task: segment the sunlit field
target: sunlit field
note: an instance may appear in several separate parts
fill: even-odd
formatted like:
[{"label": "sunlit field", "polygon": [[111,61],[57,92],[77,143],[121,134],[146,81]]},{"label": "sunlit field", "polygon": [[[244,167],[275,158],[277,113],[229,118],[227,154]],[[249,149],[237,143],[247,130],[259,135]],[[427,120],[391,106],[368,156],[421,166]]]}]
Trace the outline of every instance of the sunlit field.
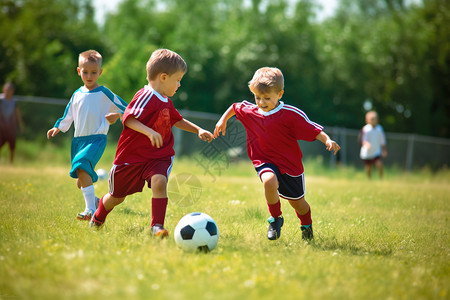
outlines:
[{"label": "sunlit field", "polygon": [[[282,202],[285,223],[280,240],[270,241],[266,238],[268,210],[264,201],[262,187],[249,161],[231,163],[213,177],[197,164],[198,159],[186,158],[176,159],[169,186],[173,191],[174,179],[187,174],[199,179],[200,185],[179,185],[179,193],[171,194],[165,225],[171,235],[166,240],[151,238],[149,224],[151,191],[147,190],[129,197],[109,215],[103,229],[95,232],[84,222],[75,219],[77,213],[84,209],[84,200],[73,179],[68,176],[69,163],[57,155],[54,160],[48,151],[32,162],[20,157],[15,165],[10,166],[3,157],[0,163],[0,299],[450,299],[449,172],[405,174],[387,170],[385,180],[366,180],[362,170],[341,168],[336,170],[328,170],[315,161],[305,163],[307,192],[306,196],[312,207],[315,239],[309,243],[302,240],[297,217],[286,201]],[[216,249],[209,253],[185,253],[177,247],[173,239],[173,231],[181,216],[194,211],[202,211],[213,217],[219,226],[220,238]],[[106,153],[98,167],[109,169],[113,153]],[[107,181],[100,181],[95,186],[98,197],[107,192]]]}]

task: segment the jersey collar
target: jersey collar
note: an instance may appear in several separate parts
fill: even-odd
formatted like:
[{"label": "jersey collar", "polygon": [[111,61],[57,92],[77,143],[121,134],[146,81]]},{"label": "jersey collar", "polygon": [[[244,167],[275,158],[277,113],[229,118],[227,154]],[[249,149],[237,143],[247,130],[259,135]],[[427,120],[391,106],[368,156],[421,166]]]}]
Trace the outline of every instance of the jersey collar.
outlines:
[{"label": "jersey collar", "polygon": [[276,113],[282,109],[284,105],[284,103],[283,101],[279,101],[280,103],[277,107],[267,112],[263,111],[262,109],[258,108],[258,113],[264,116],[268,116]]},{"label": "jersey collar", "polygon": [[168,98],[165,97],[160,94],[149,85],[145,85],[145,89],[151,92],[158,97],[159,100],[166,103],[168,102]]},{"label": "jersey collar", "polygon": [[81,86],[80,89],[81,92],[86,93],[93,93],[97,92],[103,88],[103,87],[104,86],[100,85],[94,89],[90,90],[85,87],[86,86]]}]

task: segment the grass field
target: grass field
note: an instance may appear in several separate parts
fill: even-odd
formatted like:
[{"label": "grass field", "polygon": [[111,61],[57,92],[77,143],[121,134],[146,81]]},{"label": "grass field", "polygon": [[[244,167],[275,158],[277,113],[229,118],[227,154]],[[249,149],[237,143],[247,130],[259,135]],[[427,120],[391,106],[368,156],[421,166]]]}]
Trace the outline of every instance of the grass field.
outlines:
[{"label": "grass field", "polygon": [[[68,165],[49,158],[41,169],[38,163],[20,163],[10,167],[4,160],[0,165],[0,299],[450,299],[450,262],[449,211],[450,173],[406,175],[388,172],[384,181],[367,181],[360,170],[327,170],[306,162],[307,198],[312,207],[315,240],[309,243],[302,241],[298,220],[286,201],[282,202],[285,223],[280,240],[270,242],[266,237],[268,213],[260,183],[248,161],[228,166],[215,180],[187,158],[177,160],[171,175],[173,179],[182,174],[194,174],[202,184],[197,188],[195,202],[175,197],[169,200],[166,222],[170,235],[166,240],[152,239],[149,234],[150,190],[129,197],[109,215],[104,229],[100,231],[92,231],[86,222],[77,221],[74,216],[85,207],[81,194],[68,174]],[[220,237],[217,248],[208,254],[188,254],[178,249],[173,239],[173,230],[181,216],[193,211],[209,213],[219,225]],[[96,195],[107,193],[107,181],[96,183]],[[109,169],[110,157],[101,160],[100,167]],[[187,195],[194,191],[185,185],[180,192]]]}]

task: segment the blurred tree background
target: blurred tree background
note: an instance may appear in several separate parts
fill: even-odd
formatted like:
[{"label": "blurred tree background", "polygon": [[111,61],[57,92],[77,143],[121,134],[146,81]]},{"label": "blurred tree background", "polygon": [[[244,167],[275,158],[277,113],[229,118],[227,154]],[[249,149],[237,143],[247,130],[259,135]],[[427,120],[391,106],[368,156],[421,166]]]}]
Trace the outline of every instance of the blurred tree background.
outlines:
[{"label": "blurred tree background", "polygon": [[[104,57],[103,73],[99,81],[129,102],[136,91],[146,83],[145,65],[152,51],[158,48],[168,48],[179,53],[188,62],[188,72],[182,82],[182,87],[172,99],[177,108],[216,113],[221,113],[233,102],[245,99],[253,101],[247,85],[256,69],[263,66],[278,66],[285,74],[285,94],[283,100],[304,110],[310,118],[323,125],[357,128],[363,127],[365,110],[372,108],[379,112],[380,120],[386,131],[392,131],[450,137],[450,9],[448,0],[428,0],[409,2],[405,0],[338,0],[338,9],[332,17],[319,21],[316,16],[320,7],[312,0],[122,0],[116,12],[107,14],[104,24],[97,24],[94,18],[95,13],[91,0],[0,0],[0,82],[11,80],[16,84],[16,94],[70,99],[72,94],[82,83],[76,72],[78,53],[88,49],[97,49]],[[24,112],[26,119],[40,119],[41,123],[31,127],[46,129],[62,114],[63,108],[58,106],[58,113],[49,112],[44,108],[40,117],[35,107]],[[42,114],[50,119],[44,123]]]}]

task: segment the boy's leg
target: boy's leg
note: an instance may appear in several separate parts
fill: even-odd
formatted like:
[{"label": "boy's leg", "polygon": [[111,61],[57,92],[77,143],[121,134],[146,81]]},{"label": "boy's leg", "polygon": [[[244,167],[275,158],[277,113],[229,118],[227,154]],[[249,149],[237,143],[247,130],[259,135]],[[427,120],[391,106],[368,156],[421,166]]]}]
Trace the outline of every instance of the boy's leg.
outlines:
[{"label": "boy's leg", "polygon": [[77,215],[77,219],[82,220],[90,220],[94,211],[97,209],[96,205],[96,201],[95,192],[92,179],[90,175],[85,171],[81,169],[77,169],[77,173],[78,177],[77,182],[77,186],[79,185],[84,197],[85,201],[85,211]]},{"label": "boy's leg", "polygon": [[276,176],[273,172],[265,172],[259,175],[264,186],[265,196],[266,200],[271,216],[268,220],[269,224],[267,235],[268,239],[275,240],[279,238],[281,234],[281,227],[283,226],[284,220],[282,216],[281,208],[281,204],[278,193],[278,180]]},{"label": "boy's leg", "polygon": [[381,160],[382,159],[377,159],[375,163],[378,169],[379,173],[380,180],[382,177],[383,179],[383,164]]},{"label": "boy's leg", "polygon": [[365,165],[365,170],[368,178],[370,179],[371,178],[371,174],[372,164],[368,163]]},{"label": "boy's leg", "polygon": [[309,205],[306,201],[304,196],[298,200],[289,200],[290,205],[295,209],[297,217],[300,219],[301,225],[302,235],[302,239],[307,240],[311,240],[313,237],[312,223],[311,214],[311,210]]},{"label": "boy's leg", "polygon": [[156,236],[165,237],[169,235],[166,229],[164,229],[164,224],[167,206],[168,202],[167,193],[167,179],[164,175],[156,174],[151,177],[151,188],[153,193],[152,204],[152,211],[151,226],[152,234]]},{"label": "boy's leg", "polygon": [[311,216],[311,212],[309,204],[306,202],[305,197],[303,197],[298,200],[288,200],[290,204],[295,210],[297,215],[301,222],[301,225],[311,225],[312,223]]},{"label": "boy's leg", "polygon": [[93,216],[91,221],[91,225],[101,226],[104,222],[107,216],[112,210],[114,207],[120,204],[124,201],[125,197],[119,198],[117,198],[108,193],[101,198],[99,202],[99,206],[95,212]]},{"label": "boy's leg", "polygon": [[269,211],[272,217],[276,218],[282,215],[281,209],[281,205],[278,193],[278,182],[277,178],[275,174],[271,172],[264,172],[260,177],[264,187],[265,196]]},{"label": "boy's leg", "polygon": [[14,162],[15,148],[15,139],[14,141],[10,141],[9,143],[10,153],[10,163],[13,163]]}]

